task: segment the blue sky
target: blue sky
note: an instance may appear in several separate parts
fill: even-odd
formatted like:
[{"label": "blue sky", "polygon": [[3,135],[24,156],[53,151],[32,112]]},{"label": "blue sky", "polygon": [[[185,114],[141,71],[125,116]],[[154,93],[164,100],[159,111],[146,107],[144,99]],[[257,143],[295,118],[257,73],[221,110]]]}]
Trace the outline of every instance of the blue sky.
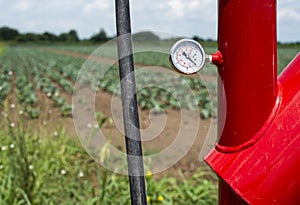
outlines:
[{"label": "blue sky", "polygon": [[[105,29],[109,35],[115,35],[114,0],[8,0],[0,0],[0,26],[9,26],[17,29],[22,32],[40,32],[49,31],[58,34],[75,28],[81,38],[86,38],[99,31],[101,27]],[[190,37],[196,35],[206,38],[216,39],[217,27],[216,20],[217,16],[217,12],[216,8],[217,0],[131,0],[132,28],[133,32],[137,32],[145,30],[152,30],[171,33],[177,35]],[[278,0],[278,39],[283,42],[296,41],[300,41],[300,0]]]}]

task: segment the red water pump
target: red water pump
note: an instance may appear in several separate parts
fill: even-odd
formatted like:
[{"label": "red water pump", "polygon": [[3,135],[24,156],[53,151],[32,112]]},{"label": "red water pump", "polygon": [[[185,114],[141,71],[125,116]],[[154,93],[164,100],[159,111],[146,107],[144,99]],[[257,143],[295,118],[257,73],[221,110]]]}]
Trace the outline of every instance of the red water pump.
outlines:
[{"label": "red water pump", "polygon": [[219,109],[218,120],[218,133],[220,138],[214,149],[204,159],[219,177],[219,204],[224,205],[246,204],[257,205],[285,204],[292,205],[300,204],[299,192],[300,188],[300,139],[300,54],[290,63],[281,75],[277,79],[277,48],[276,25],[276,0],[219,0],[218,24],[218,46],[223,62],[218,64],[220,78],[218,84]]}]

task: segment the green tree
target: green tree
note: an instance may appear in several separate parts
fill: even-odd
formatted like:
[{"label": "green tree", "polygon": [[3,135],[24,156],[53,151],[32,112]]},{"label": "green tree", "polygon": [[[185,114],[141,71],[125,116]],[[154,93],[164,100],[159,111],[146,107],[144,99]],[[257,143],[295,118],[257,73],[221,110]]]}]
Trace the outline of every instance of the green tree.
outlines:
[{"label": "green tree", "polygon": [[54,41],[58,41],[59,38],[54,34],[48,32],[44,32],[40,37],[40,40],[43,41],[51,41],[49,42]]},{"label": "green tree", "polygon": [[78,42],[79,40],[77,33],[75,30],[71,30],[67,33],[64,33],[60,34],[59,39],[60,41],[69,42]]},{"label": "green tree", "polygon": [[102,27],[99,32],[99,33],[96,34],[91,37],[90,40],[96,42],[100,42],[107,41],[108,39],[106,32]]},{"label": "green tree", "polygon": [[204,39],[200,37],[195,35],[195,36],[192,37],[192,39],[198,42],[204,42],[205,40]]},{"label": "green tree", "polygon": [[8,41],[9,40],[15,40],[15,39],[19,34],[20,33],[16,30],[8,27],[1,27],[0,30],[0,40]]},{"label": "green tree", "polygon": [[31,33],[26,33],[24,34],[19,34],[15,39],[16,41],[21,42],[34,42],[39,41],[41,37],[40,36],[39,34]]}]

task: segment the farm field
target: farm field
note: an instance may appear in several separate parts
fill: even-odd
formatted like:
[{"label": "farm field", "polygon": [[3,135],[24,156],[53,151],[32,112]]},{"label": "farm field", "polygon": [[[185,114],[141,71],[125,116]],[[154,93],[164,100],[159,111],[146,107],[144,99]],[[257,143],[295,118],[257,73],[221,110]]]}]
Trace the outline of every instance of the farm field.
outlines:
[{"label": "farm field", "polygon": [[[0,43],[0,109],[1,117],[0,124],[1,128],[0,173],[0,204],[128,204],[130,199],[126,176],[120,176],[100,167],[89,157],[81,146],[77,138],[72,117],[72,95],[76,92],[74,86],[79,74],[89,63],[84,64],[88,58],[97,47],[80,45],[64,46],[60,45],[46,46],[15,45],[11,47]],[[206,66],[199,76],[188,77],[169,74],[171,69],[167,54],[171,45],[167,43],[154,45],[137,43],[134,47],[136,67],[139,72],[136,82],[142,86],[137,94],[140,112],[140,121],[142,129],[146,129],[155,121],[160,122],[162,114],[166,114],[167,118],[164,129],[155,140],[144,142],[144,149],[145,155],[150,155],[166,148],[174,139],[178,131],[178,127],[181,123],[181,116],[180,109],[187,110],[190,121],[199,116],[200,124],[195,141],[187,154],[171,168],[159,174],[153,176],[149,171],[147,177],[148,200],[150,204],[216,204],[217,197],[215,178],[199,158],[199,154],[209,129],[215,125],[216,109],[216,69],[210,65]],[[111,100],[114,95],[120,96],[116,51],[113,44],[103,44],[88,60],[94,66],[81,74],[80,83],[86,82],[95,92],[95,116],[98,124],[85,123],[88,129],[101,129],[108,134],[112,144],[118,149],[124,151],[123,135],[115,126],[115,120],[111,110]],[[278,50],[278,63],[279,73],[299,51],[299,48],[280,48]],[[108,68],[106,73],[98,72],[97,67]],[[209,53],[215,51],[215,47],[209,47],[205,50]],[[191,92],[187,93],[183,85],[189,87]],[[199,110],[198,116],[195,116],[195,110]],[[109,154],[104,153],[104,157],[109,158]],[[185,135],[193,134],[187,131]],[[81,103],[85,104],[84,98]],[[174,90],[167,90],[166,87]]]},{"label": "farm field", "polygon": [[[51,46],[45,47],[37,46],[33,47],[27,46],[15,46],[4,49],[1,49],[0,60],[1,64],[0,77],[0,101],[1,105],[8,100],[15,104],[25,115],[31,119],[39,118],[43,110],[52,108],[59,110],[61,117],[66,117],[71,116],[71,96],[73,92],[73,87],[79,72],[89,55],[99,57],[99,67],[106,65],[111,66],[104,75],[90,79],[99,82],[92,82],[92,86],[103,91],[110,93],[116,93],[120,92],[116,87],[119,80],[117,64],[117,55],[115,46],[105,44],[101,46],[100,51],[93,53],[97,47],[95,46]],[[151,72],[143,77],[143,83],[154,82],[158,84],[162,81],[166,81],[177,89],[181,87],[170,83],[173,80],[166,74],[162,75],[164,79],[156,78],[160,73],[171,68],[168,58],[168,50],[171,45],[142,45],[138,44],[135,48],[135,58],[136,68],[145,67],[150,67],[156,72]],[[216,89],[216,70],[214,66],[208,65],[201,72],[201,78],[197,77],[189,77],[181,76],[183,79],[193,91],[196,98],[196,103],[201,111],[202,118],[207,119],[216,114],[210,104],[210,99],[207,90],[212,91]],[[145,110],[154,108],[158,111],[165,109],[178,109],[179,105],[173,96],[161,88],[147,88],[138,93],[140,108]],[[298,52],[298,48],[280,48],[278,51],[278,66],[279,74],[283,69]],[[214,52],[215,48],[209,47],[207,50],[208,53]],[[182,105],[188,108],[193,105]]]}]

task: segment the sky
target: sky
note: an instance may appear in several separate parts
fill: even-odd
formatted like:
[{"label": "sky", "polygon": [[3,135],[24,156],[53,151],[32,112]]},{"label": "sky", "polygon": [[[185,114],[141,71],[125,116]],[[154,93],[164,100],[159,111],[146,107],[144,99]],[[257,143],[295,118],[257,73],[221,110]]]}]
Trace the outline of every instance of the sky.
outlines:
[{"label": "sky", "polygon": [[[114,0],[0,0],[0,26],[7,26],[17,29],[22,33],[31,32],[42,33],[46,31],[58,34],[74,29],[77,31],[80,38],[88,38],[99,31],[103,27],[108,35],[112,36],[116,34],[115,27]],[[195,35],[205,38],[217,39],[217,0],[131,0],[132,33],[151,30],[154,31],[170,33],[178,36],[191,37]],[[278,22],[278,40],[282,42],[289,42],[300,41],[300,0],[278,0],[277,14]]]}]

